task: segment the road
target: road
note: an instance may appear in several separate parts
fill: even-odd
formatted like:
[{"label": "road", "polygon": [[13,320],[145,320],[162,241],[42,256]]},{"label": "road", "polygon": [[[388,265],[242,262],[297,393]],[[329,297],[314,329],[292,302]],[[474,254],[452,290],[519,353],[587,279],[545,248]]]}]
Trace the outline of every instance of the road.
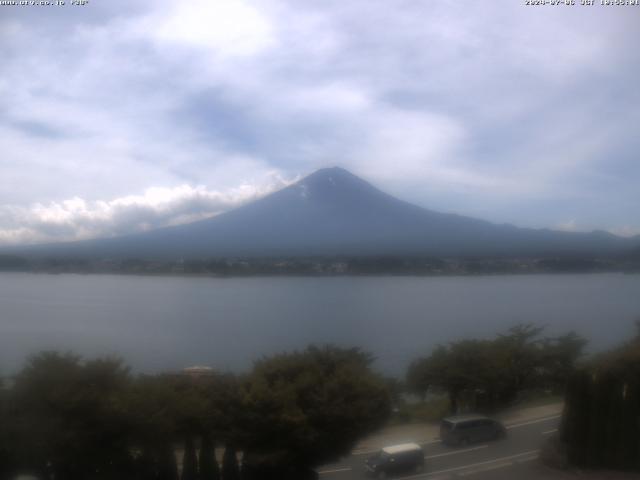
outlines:
[{"label": "road", "polygon": [[[521,480],[540,478],[536,475],[532,476],[530,467],[538,457],[540,448],[545,439],[557,431],[560,415],[555,415],[536,419],[514,424],[507,424],[507,434],[505,438],[497,441],[474,444],[459,448],[446,446],[437,440],[424,444],[425,458],[425,472],[399,477],[407,480],[416,479],[442,480],[471,477],[475,480],[499,478],[517,478]],[[371,452],[358,452],[335,464],[326,465],[319,469],[320,480],[362,480],[367,478],[364,468],[364,461]]]}]

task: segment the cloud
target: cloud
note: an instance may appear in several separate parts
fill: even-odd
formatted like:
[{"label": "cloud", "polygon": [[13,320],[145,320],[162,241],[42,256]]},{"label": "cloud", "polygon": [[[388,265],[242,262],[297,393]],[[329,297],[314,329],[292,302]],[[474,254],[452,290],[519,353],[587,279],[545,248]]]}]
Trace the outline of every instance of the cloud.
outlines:
[{"label": "cloud", "polygon": [[209,53],[214,52],[223,57],[253,55],[269,47],[273,42],[271,23],[258,9],[241,0],[212,1],[208,0],[197,0],[189,2],[172,2],[168,8],[156,11],[141,20],[136,26],[139,33],[145,36],[149,35],[162,46],[179,44],[187,48],[202,48]]},{"label": "cloud", "polygon": [[563,222],[560,223],[555,226],[555,229],[562,231],[570,232],[574,232],[579,231],[579,229],[577,223],[575,219],[573,219]]},{"label": "cloud", "polygon": [[626,237],[640,236],[640,227],[626,225],[610,230],[613,234]]},{"label": "cloud", "polygon": [[[567,221],[556,224],[553,228],[560,231],[571,232],[591,232],[597,230],[603,230],[596,225],[579,224],[575,219],[572,219]],[[621,237],[629,237],[640,236],[640,227],[634,227],[627,225],[612,227],[604,230]]]},{"label": "cloud", "polygon": [[109,200],[88,201],[79,197],[75,197],[58,202],[52,202],[45,204],[37,203],[29,207],[11,206],[0,207],[0,223],[5,227],[0,230],[0,244],[32,243],[84,239],[129,234],[172,225],[176,225],[212,217],[263,196],[290,183],[274,174],[268,183],[261,185],[244,184],[226,191],[211,190],[201,185],[196,186],[182,185],[171,188],[152,187],[147,189],[140,195],[130,195]]}]

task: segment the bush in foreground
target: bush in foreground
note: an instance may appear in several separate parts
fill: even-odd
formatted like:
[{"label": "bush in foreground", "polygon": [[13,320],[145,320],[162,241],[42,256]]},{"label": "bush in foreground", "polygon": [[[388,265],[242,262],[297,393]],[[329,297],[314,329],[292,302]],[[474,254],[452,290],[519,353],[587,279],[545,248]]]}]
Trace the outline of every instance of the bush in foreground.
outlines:
[{"label": "bush in foreground", "polygon": [[640,471],[640,323],[638,336],[631,342],[595,360],[589,365],[575,373],[571,378],[567,390],[564,415],[561,427],[561,439],[566,447],[569,462],[573,465],[592,468],[611,468]]},{"label": "bush in foreground", "polygon": [[311,469],[349,453],[358,439],[383,424],[389,416],[390,400],[384,381],[370,370],[371,357],[357,349],[323,348],[311,347],[304,351],[279,355],[259,361],[247,381],[245,399],[247,434],[244,447],[249,478],[262,478],[298,479],[307,478]]},{"label": "bush in foreground", "polygon": [[[10,388],[0,388],[0,478],[12,478],[17,474],[33,474],[42,479],[87,480],[178,480],[176,449],[184,449],[182,479],[214,480],[222,475],[224,480],[240,480],[236,450],[245,452],[246,478],[304,479],[313,474],[314,467],[349,452],[358,439],[384,422],[389,414],[389,395],[384,381],[370,370],[371,357],[356,349],[310,347],[306,351],[272,356],[258,361],[250,374],[242,378],[213,374],[199,379],[175,374],[133,377],[121,361],[113,359],[83,360],[75,355],[47,352],[31,357]],[[221,469],[215,461],[213,437],[227,446]]]}]

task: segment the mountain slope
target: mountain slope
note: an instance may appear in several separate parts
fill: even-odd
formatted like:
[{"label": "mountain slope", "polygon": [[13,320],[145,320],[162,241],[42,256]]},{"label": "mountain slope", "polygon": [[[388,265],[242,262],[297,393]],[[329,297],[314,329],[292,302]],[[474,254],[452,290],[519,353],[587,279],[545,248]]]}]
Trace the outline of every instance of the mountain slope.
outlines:
[{"label": "mountain slope", "polygon": [[603,232],[573,233],[516,228],[510,225],[501,225],[457,215],[434,212],[396,199],[343,169],[331,168],[320,170],[292,185],[259,200],[213,218],[189,224],[124,237],[42,246],[31,250],[31,254],[90,257],[191,258],[238,256],[379,255],[431,255],[446,256],[475,255],[480,256],[569,255],[594,255],[613,254],[624,251],[639,243]]}]

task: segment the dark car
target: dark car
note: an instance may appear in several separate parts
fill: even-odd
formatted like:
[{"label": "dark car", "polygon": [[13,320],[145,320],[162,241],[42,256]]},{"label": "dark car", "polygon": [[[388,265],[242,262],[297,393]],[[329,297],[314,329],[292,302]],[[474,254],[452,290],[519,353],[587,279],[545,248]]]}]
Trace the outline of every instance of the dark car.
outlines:
[{"label": "dark car", "polygon": [[442,420],[440,427],[440,437],[443,443],[450,445],[464,445],[472,443],[502,438],[507,433],[505,428],[499,421],[480,415],[460,415],[446,418]]},{"label": "dark car", "polygon": [[424,451],[418,444],[412,443],[404,444],[386,447],[381,450],[367,459],[365,463],[368,472],[373,476],[377,478],[387,478],[396,474],[415,472],[421,472],[424,468]]}]

